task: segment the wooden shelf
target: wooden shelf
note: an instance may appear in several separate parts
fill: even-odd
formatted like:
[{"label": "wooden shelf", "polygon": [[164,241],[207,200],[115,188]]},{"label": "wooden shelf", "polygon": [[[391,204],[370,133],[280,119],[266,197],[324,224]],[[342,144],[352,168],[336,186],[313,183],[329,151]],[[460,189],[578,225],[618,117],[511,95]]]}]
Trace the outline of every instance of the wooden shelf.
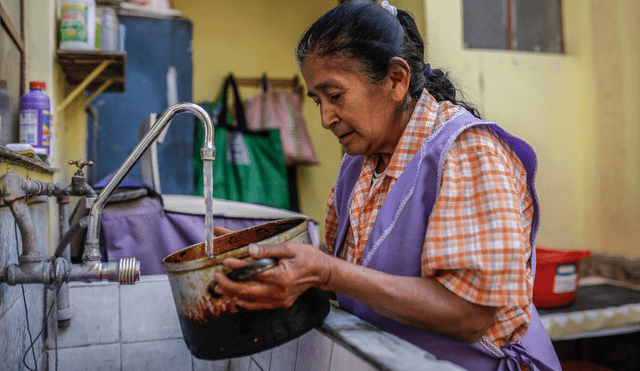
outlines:
[{"label": "wooden shelf", "polygon": [[59,171],[58,169],[50,168],[46,166],[43,162],[23,155],[19,153],[12,151],[3,146],[0,146],[0,162],[14,165],[47,174],[52,174]]},{"label": "wooden shelf", "polygon": [[105,61],[110,61],[108,65],[84,88],[89,91],[95,91],[99,89],[102,84],[109,80],[112,80],[111,84],[103,91],[108,92],[125,92],[126,60],[126,52],[116,51],[95,51],[57,50],[57,60],[61,67],[68,83],[73,86],[82,84],[89,75]]}]

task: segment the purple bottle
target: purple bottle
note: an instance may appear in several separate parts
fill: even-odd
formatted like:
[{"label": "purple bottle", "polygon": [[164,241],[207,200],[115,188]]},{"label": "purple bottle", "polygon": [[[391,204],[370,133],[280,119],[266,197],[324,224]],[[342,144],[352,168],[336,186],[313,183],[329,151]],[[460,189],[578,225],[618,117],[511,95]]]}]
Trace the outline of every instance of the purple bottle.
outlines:
[{"label": "purple bottle", "polygon": [[43,92],[46,88],[45,82],[37,81],[31,81],[29,86],[30,92],[22,96],[20,107],[20,142],[30,144],[35,148],[41,148],[46,150],[47,157],[50,155],[50,143],[51,139],[50,122],[50,98]]}]

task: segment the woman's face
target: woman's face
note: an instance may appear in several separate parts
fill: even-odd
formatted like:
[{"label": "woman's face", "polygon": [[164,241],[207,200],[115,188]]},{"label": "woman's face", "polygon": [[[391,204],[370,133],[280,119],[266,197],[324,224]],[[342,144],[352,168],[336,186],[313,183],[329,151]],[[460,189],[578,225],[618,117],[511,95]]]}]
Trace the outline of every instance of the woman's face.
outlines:
[{"label": "woman's face", "polygon": [[302,63],[301,71],[307,85],[308,95],[320,108],[322,126],[332,132],[343,146],[348,155],[392,154],[404,130],[404,126],[400,122],[399,112],[401,103],[394,99],[391,90],[392,81],[388,78],[379,84],[370,84],[364,75],[351,68],[345,58],[337,57],[319,57],[312,52]]}]

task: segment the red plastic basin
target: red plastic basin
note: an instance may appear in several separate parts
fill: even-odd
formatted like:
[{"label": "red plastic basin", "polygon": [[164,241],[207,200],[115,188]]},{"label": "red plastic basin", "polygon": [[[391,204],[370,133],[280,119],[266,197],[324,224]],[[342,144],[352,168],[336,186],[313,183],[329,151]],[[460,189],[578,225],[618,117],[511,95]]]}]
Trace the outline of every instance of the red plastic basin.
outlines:
[{"label": "red plastic basin", "polygon": [[580,263],[582,259],[590,257],[591,251],[559,250],[554,250],[542,248],[536,248],[536,256],[537,260],[535,277],[533,291],[533,302],[536,307],[541,308],[553,308],[565,306],[572,304],[575,300],[578,286],[578,280],[580,276]]}]

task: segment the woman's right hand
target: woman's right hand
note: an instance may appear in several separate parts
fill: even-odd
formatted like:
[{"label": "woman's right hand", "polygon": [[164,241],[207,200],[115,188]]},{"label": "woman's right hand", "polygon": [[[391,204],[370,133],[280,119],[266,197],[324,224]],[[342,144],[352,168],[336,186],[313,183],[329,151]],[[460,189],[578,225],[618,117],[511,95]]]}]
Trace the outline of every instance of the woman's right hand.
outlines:
[{"label": "woman's right hand", "polygon": [[[278,259],[278,265],[254,276],[250,280],[237,282],[230,280],[227,276],[220,272],[214,274],[217,284],[215,290],[217,294],[235,297],[239,306],[252,310],[261,309],[286,308],[290,307],[300,295],[310,287],[314,286],[323,289],[331,269],[330,265],[332,257],[314,246],[296,242],[288,241],[274,245],[264,245],[250,244],[248,250],[251,257],[255,260],[266,258],[273,258]],[[227,258],[222,263],[231,270],[239,269],[247,265],[249,261],[233,258]]]}]

